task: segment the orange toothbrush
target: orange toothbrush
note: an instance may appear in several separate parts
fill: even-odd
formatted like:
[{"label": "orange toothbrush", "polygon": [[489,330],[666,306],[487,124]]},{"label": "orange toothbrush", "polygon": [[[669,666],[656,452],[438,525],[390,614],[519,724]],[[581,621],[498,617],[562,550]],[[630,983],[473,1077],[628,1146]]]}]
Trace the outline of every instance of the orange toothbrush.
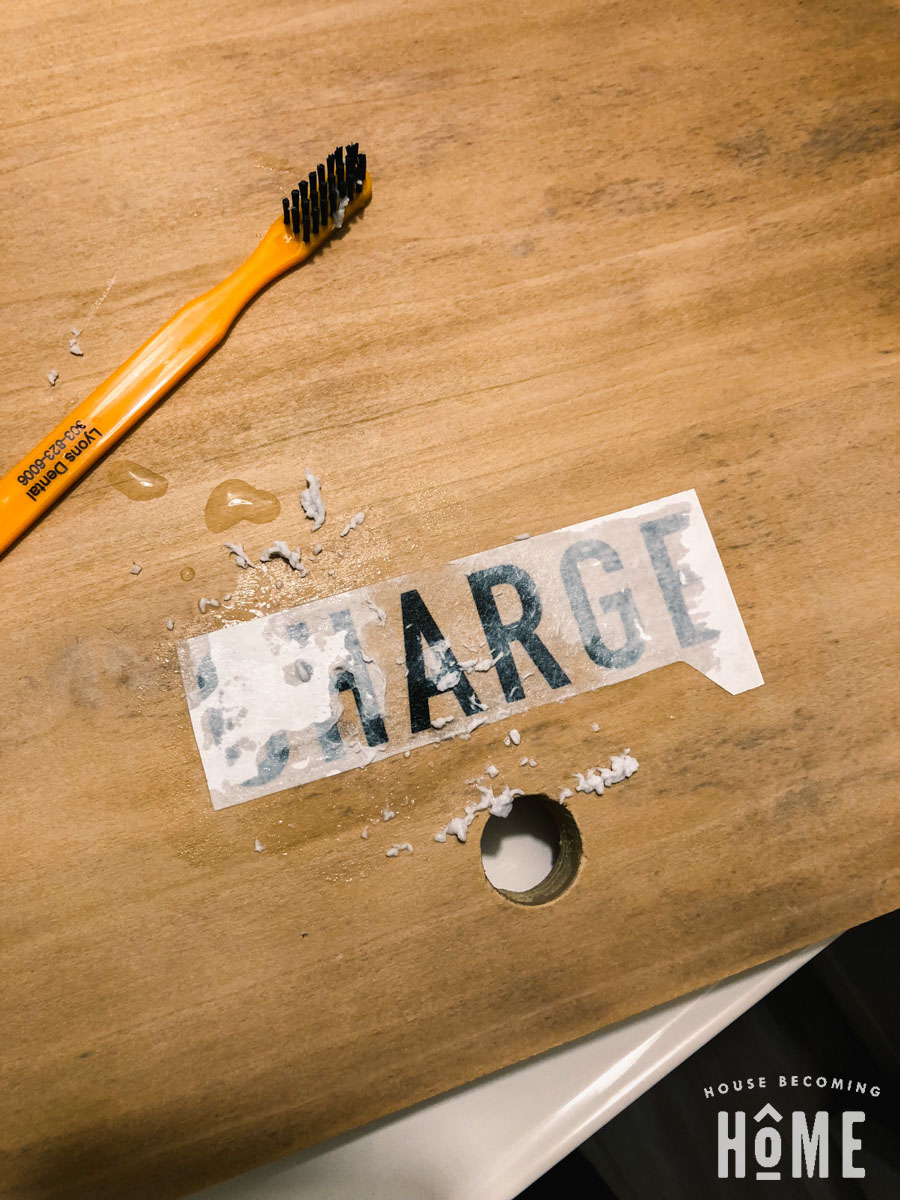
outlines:
[{"label": "orange toothbrush", "polygon": [[344,221],[369,202],[373,189],[366,168],[366,156],[353,144],[336,150],[283,201],[283,218],[274,223],[244,263],[218,285],[185,305],[161,328],[73,410],[51,433],[0,480],[0,555],[143,416],[220,343],[243,308],[270,281],[306,260]]}]

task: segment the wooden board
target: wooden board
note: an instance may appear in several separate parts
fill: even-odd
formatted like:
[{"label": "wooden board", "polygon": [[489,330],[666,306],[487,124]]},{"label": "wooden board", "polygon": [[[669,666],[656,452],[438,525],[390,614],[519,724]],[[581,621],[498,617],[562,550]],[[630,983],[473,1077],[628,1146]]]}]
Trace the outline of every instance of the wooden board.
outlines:
[{"label": "wooden board", "polygon": [[[0,13],[3,106],[2,469],[6,469],[181,304],[231,270],[277,213],[284,190],[338,140],[359,139],[369,154],[375,200],[346,238],[257,299],[220,350],[1,562],[2,691],[1,1194],[14,1197],[174,1197],[479,1076],[897,906],[897,461],[899,20],[896,5],[873,1],[638,4],[436,3],[101,5],[13,0]],[[469,794],[464,783],[504,749],[494,726],[458,742],[216,813],[209,803],[175,658],[174,640],[216,627],[223,613],[198,614],[197,598],[236,590],[236,569],[203,521],[209,491],[236,476],[280,497],[279,521],[234,531],[255,549],[269,536],[312,544],[297,499],[307,465],[321,476],[332,515],[322,534],[330,565],[267,596],[280,606],[354,587],[696,487],[767,683],[735,698],[680,664],[521,718],[536,791],[628,744],[642,764],[621,794],[572,802],[586,851],[577,882],[555,903],[524,909],[485,882],[477,843],[434,845],[430,837]],[[165,497],[131,502],[109,483],[117,456],[144,464],[170,481]],[[359,829],[388,802],[401,816],[363,843]],[[362,507],[366,525],[340,544],[339,524]],[[385,860],[387,839],[413,842],[414,857]],[[70,327],[81,328],[82,359],[68,355]]]}]

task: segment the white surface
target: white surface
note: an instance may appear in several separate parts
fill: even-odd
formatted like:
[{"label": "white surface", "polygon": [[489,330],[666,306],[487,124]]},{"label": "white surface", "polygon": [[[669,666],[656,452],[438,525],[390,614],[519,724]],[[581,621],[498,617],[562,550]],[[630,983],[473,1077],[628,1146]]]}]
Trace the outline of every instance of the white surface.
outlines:
[{"label": "white surface", "polygon": [[307,1151],[197,1194],[206,1200],[510,1200],[667,1073],[816,954],[823,946],[816,946],[755,969],[559,1049]]},{"label": "white surface", "polygon": [[527,891],[543,881],[550,874],[559,852],[559,831],[544,808],[535,805],[522,808],[520,804],[514,804],[507,818],[489,816],[481,834],[481,858],[485,875],[494,887],[514,891]]}]

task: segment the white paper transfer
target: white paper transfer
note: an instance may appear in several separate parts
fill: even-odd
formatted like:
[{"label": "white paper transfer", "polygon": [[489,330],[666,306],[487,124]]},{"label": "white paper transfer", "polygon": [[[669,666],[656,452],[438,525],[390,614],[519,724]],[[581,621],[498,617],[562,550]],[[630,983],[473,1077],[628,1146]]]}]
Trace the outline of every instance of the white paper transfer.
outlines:
[{"label": "white paper transfer", "polygon": [[763,682],[723,567],[694,490],[418,572],[201,635],[179,644],[179,657],[191,719],[214,807],[221,808],[348,770],[443,739],[469,735],[476,728],[537,706],[612,684],[679,660],[688,663],[733,695],[758,686]]}]

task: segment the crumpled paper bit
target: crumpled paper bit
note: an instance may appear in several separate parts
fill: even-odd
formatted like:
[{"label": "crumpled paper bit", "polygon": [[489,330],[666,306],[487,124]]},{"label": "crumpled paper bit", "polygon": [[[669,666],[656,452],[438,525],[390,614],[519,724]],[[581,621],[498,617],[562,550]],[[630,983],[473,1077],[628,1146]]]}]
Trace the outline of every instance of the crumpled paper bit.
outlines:
[{"label": "crumpled paper bit", "polygon": [[340,532],[340,537],[344,537],[363,523],[365,516],[364,512],[359,511],[349,521]]},{"label": "crumpled paper bit", "polygon": [[629,778],[637,771],[639,764],[631,755],[630,749],[624,749],[622,756],[612,756],[609,768],[590,768],[584,773],[575,773],[576,784],[575,791],[582,793],[593,793],[597,795],[602,795],[605,788]]},{"label": "crumpled paper bit", "polygon": [[313,532],[317,531],[323,524],[326,518],[326,506],[322,496],[319,482],[315,474],[306,470],[307,488],[302,491],[300,497],[301,506],[307,518],[313,521]]},{"label": "crumpled paper bit", "polygon": [[230,555],[234,555],[236,564],[240,568],[245,569],[250,568],[254,568],[254,565],[245,552],[241,543],[225,543],[223,548],[227,550]]},{"label": "crumpled paper bit", "polygon": [[276,541],[260,555],[260,562],[265,563],[277,557],[282,559],[288,563],[292,570],[306,576],[308,572],[301,562],[301,552],[299,548],[292,550],[285,541]]},{"label": "crumpled paper bit", "polygon": [[448,834],[454,836],[463,844],[467,839],[468,829],[479,812],[489,811],[490,815],[502,818],[508,817],[512,809],[515,798],[526,794],[520,789],[510,789],[507,785],[497,796],[491,787],[475,784],[482,796],[481,801],[465,804],[465,816],[454,818],[441,830],[434,835],[434,840],[441,843],[446,842]]}]

